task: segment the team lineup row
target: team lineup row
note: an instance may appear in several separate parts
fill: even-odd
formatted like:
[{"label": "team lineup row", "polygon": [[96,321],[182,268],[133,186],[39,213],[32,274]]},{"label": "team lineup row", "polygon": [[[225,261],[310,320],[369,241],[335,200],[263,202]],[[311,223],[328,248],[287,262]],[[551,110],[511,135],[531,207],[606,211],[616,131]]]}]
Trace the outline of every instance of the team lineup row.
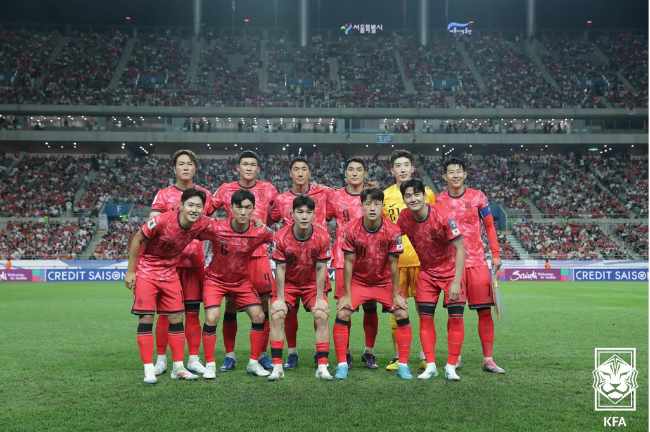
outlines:
[{"label": "team lineup row", "polygon": [[[299,156],[291,161],[290,172],[294,187],[279,195],[272,183],[256,180],[260,169],[258,156],[249,150],[240,154],[236,167],[241,179],[221,185],[213,194],[192,182],[198,162],[193,152],[181,149],[171,157],[178,183],[157,192],[149,219],[132,241],[125,284],[134,291],[132,313],[139,315],[137,338],[147,383],[157,383],[157,376],[167,371],[167,344],[172,350],[172,379],[216,378],[215,350],[217,325],[224,297],[223,337],[226,356],[220,371],[227,372],[237,367],[234,353],[238,311],[246,311],[251,320],[249,374],[276,380],[284,378],[284,370],[297,367],[297,316],[299,301],[315,317],[317,378],[328,380],[346,378],[352,361],[349,346],[350,314],[362,307],[366,345],[362,359],[367,367],[375,370],[374,343],[378,332],[377,303],[390,314],[395,356],[386,369],[395,370],[402,379],[412,379],[407,363],[412,337],[406,298],[414,296],[420,321],[420,379],[436,378],[434,313],[441,292],[448,312],[449,353],[445,370],[446,379],[457,381],[464,333],[463,315],[465,303],[478,312],[484,371],[505,373],[492,359],[494,328],[491,312],[494,297],[481,234],[483,222],[491,248],[493,270],[497,272],[501,264],[495,227],[487,200],[482,192],[464,187],[466,172],[463,160],[451,159],[444,163],[444,176],[450,188],[437,196],[418,179],[412,179],[414,157],[406,150],[395,150],[389,160],[396,184],[383,191],[373,183],[366,183],[367,171],[363,159],[351,158],[345,163],[346,186],[336,190],[310,183],[311,168],[308,160]],[[334,297],[338,300],[333,335],[338,365],[333,378],[327,368],[330,343],[327,262],[331,259],[336,272]],[[206,270],[202,241],[211,240],[214,256]],[[334,218],[336,225],[336,239],[330,252],[330,238],[323,225]],[[275,277],[272,273],[266,244],[273,243],[272,259],[277,263]],[[153,363],[153,322],[157,312],[156,337],[157,362]],[[229,215],[224,221],[209,218],[220,207]],[[263,225],[282,222],[283,228],[274,233]],[[199,309],[203,301],[206,320],[201,328]],[[186,369],[183,363],[186,339],[190,353]],[[201,341],[204,345],[205,367],[198,358]],[[283,367],[285,334],[289,356]],[[266,355],[270,339],[271,359]]]}]

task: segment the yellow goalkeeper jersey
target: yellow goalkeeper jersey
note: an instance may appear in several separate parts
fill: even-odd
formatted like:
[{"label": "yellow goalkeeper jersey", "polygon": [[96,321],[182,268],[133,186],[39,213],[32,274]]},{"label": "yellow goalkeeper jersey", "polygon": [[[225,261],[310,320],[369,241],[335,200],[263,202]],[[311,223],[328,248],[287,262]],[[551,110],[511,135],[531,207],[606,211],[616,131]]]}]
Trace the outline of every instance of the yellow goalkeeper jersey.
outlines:
[{"label": "yellow goalkeeper jersey", "polygon": [[[383,216],[387,218],[394,223],[397,223],[399,214],[406,206],[403,201],[402,195],[397,185],[393,185],[384,190],[384,209]],[[407,236],[402,236],[403,248],[403,252],[399,258],[399,268],[410,267],[419,267],[420,263],[417,255]],[[426,202],[430,204],[435,204],[435,194],[430,188],[426,187]]]}]

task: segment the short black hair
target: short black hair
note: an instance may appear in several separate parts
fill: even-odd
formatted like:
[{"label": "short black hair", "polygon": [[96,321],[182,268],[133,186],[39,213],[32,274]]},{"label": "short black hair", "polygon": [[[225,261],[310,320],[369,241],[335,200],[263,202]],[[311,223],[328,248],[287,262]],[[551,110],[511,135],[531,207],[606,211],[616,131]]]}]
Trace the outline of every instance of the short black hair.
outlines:
[{"label": "short black hair", "polygon": [[362,158],[357,157],[353,157],[349,159],[348,159],[345,164],[345,170],[347,170],[348,166],[352,163],[358,163],[362,165],[365,172],[366,171],[367,171],[366,165]]},{"label": "short black hair", "polygon": [[188,149],[183,149],[176,151],[172,156],[173,166],[175,167],[178,158],[182,155],[187,155],[195,166],[196,166],[198,165],[198,161],[195,153],[192,151]]},{"label": "short black hair", "polygon": [[294,164],[299,162],[303,162],[308,166],[309,170],[311,170],[311,166],[309,162],[305,157],[299,156],[293,158],[290,163],[290,170],[291,170]]},{"label": "short black hair", "polygon": [[407,150],[401,149],[397,150],[395,150],[391,153],[390,160],[390,166],[393,167],[395,160],[399,158],[406,158],[411,162],[409,163],[413,164],[413,156],[411,152]]},{"label": "short black hair", "polygon": [[301,207],[305,206],[310,210],[315,210],[315,204],[314,200],[310,197],[306,195],[300,195],[293,200],[293,210],[295,210]]},{"label": "short black hair", "polygon": [[187,201],[187,199],[197,196],[201,199],[202,202],[204,206],[206,201],[206,195],[204,191],[198,190],[194,188],[190,188],[183,191],[181,198],[181,203],[183,203]]},{"label": "short black hair", "polygon": [[247,158],[252,158],[256,160],[259,166],[259,157],[257,153],[251,150],[246,150],[242,152],[239,154],[238,164],[241,164],[242,159]]},{"label": "short black hair", "polygon": [[414,193],[420,192],[425,195],[426,193],[426,188],[422,180],[415,178],[410,179],[400,184],[400,191],[403,197],[408,187],[413,188]]},{"label": "short black hair", "polygon": [[384,201],[384,194],[382,190],[378,188],[366,188],[362,190],[360,194],[360,198],[362,203],[366,201],[369,197],[372,201],[378,200],[376,201]]},{"label": "short black hair", "polygon": [[461,170],[466,171],[466,167],[464,161],[458,158],[454,157],[451,158],[443,162],[443,166],[444,172],[445,174],[448,166],[453,165],[458,165],[463,169]]},{"label": "short black hair", "polygon": [[254,207],[255,204],[255,197],[253,193],[248,190],[244,189],[240,189],[235,191],[231,197],[231,205],[236,205],[241,206],[244,200],[250,200]]}]

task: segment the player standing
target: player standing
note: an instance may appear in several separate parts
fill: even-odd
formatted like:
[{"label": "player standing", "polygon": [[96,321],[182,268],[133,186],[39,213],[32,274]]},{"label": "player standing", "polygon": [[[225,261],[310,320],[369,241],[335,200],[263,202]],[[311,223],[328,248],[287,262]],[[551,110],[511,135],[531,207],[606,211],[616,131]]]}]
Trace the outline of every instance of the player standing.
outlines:
[{"label": "player standing", "polygon": [[216,222],[198,238],[212,241],[214,255],[206,274],[203,294],[204,306],[206,314],[203,329],[203,342],[206,361],[206,370],[203,379],[214,379],[216,375],[215,351],[216,337],[216,329],[219,319],[221,303],[225,296],[229,296],[235,303],[239,311],[245,311],[250,317],[252,324],[250,332],[250,359],[246,369],[249,375],[266,376],[270,374],[259,364],[259,357],[265,342],[264,326],[265,317],[258,292],[254,288],[249,274],[250,258],[260,246],[272,242],[273,234],[269,228],[251,226],[251,218],[255,208],[255,197],[250,190],[240,189],[231,195],[231,208],[232,218]]},{"label": "player standing", "polygon": [[[335,299],[341,298],[344,291],[344,264],[345,260],[342,248],[344,232],[349,223],[363,217],[363,211],[360,205],[360,194],[363,189],[364,181],[368,175],[365,163],[361,158],[353,157],[346,161],[344,174],[347,182],[347,186],[332,191],[327,201],[327,219],[336,219],[336,237],[333,249],[333,257],[332,264],[335,269]],[[373,352],[378,329],[378,319],[376,302],[371,301],[363,305],[364,315],[363,324],[366,345],[361,359],[369,369],[378,369]],[[348,339],[347,360],[350,369],[352,366],[352,358],[349,348],[349,337]],[[351,318],[348,322],[351,328]]]},{"label": "player standing", "polygon": [[[188,245],[181,256],[177,269],[183,291],[186,322],[185,331],[188,345],[189,357],[187,369],[195,373],[204,373],[205,369],[198,357],[201,340],[201,325],[199,320],[200,304],[202,300],[202,285],[204,276],[205,258],[203,243],[196,239]],[[212,196],[208,190],[194,184],[193,180],[198,163],[195,153],[190,150],[182,149],[174,153],[172,157],[173,165],[177,180],[175,184],[164,189],[158,191],[152,205],[148,220],[161,213],[180,211],[181,205],[181,197],[184,191],[193,188],[200,190],[205,193],[206,201],[204,208],[204,214],[209,215],[213,213],[212,204]],[[164,373],[167,369],[167,328],[169,324],[166,315],[159,315],[156,327],[157,360],[155,365],[156,375]]]},{"label": "player standing", "polygon": [[416,301],[420,317],[420,336],[426,362],[425,371],[418,378],[429,379],[438,375],[435,363],[435,348],[436,336],[434,322],[435,309],[441,292],[444,292],[443,307],[448,309],[448,344],[449,354],[444,377],[453,381],[460,380],[456,372],[456,363],[461,351],[464,335],[464,326],[463,315],[466,298],[465,283],[462,279],[465,262],[465,248],[462,234],[453,217],[444,208],[427,204],[424,183],[418,179],[411,179],[401,184],[400,189],[408,208],[401,212],[398,223],[402,233],[408,237],[416,251],[421,263],[418,281]]},{"label": "player standing", "polygon": [[206,199],[205,192],[194,189],[188,189],[183,192],[179,201],[180,209],[155,216],[144,225],[134,236],[129,253],[129,262],[124,284],[135,292],[132,313],[139,316],[137,340],[145,372],[144,382],[150,384],[157,383],[155,368],[153,364],[153,336],[152,332],[154,313],[168,318],[168,340],[171,348],[173,364],[171,375],[172,379],[194,380],[198,378],[183,366],[185,339],[182,316],[184,312],[183,290],[177,266],[187,245],[211,225],[211,219],[201,217]]},{"label": "player standing", "polygon": [[294,198],[292,217],[295,223],[284,227],[275,234],[272,257],[276,262],[276,291],[273,296],[270,312],[272,322],[270,342],[274,364],[274,368],[268,380],[278,380],[284,378],[282,362],[282,353],[284,345],[283,326],[287,312],[301,299],[306,310],[312,313],[316,327],[316,354],[318,367],[316,374],[317,379],[333,380],[327,369],[329,350],[329,335],[328,324],[329,308],[327,297],[324,293],[325,276],[330,255],[330,238],[327,231],[312,224],[316,207],[314,201],[310,196],[302,195]]},{"label": "player standing", "polygon": [[[500,252],[497,235],[492,214],[486,196],[482,191],[468,188],[464,185],[467,174],[464,162],[457,158],[452,158],[444,162],[443,166],[444,172],[443,177],[449,189],[436,196],[437,203],[446,207],[460,225],[467,249],[467,258],[465,264],[464,278],[467,285],[467,298],[469,308],[478,311],[478,331],[482,346],[483,354],[483,371],[504,374],[505,370],[497,365],[493,360],[492,356],[494,336],[494,326],[491,309],[494,304],[494,297],[482,239],[481,220],[485,228],[490,245],[492,256],[491,264],[493,272],[498,272],[501,266]],[[459,356],[457,370],[461,365]]]},{"label": "player standing", "polygon": [[[278,194],[276,188],[269,182],[256,180],[260,170],[259,157],[255,152],[246,150],[241,153],[236,168],[240,176],[240,180],[221,185],[214,194],[213,203],[215,210],[224,207],[229,219],[233,217],[230,205],[232,195],[237,191],[243,189],[250,191],[255,197],[255,208],[252,216],[263,221],[267,220],[269,207]],[[261,300],[265,316],[264,327],[265,340],[259,362],[265,369],[270,370],[273,366],[266,353],[269,338],[268,301],[275,284],[270,264],[267,248],[264,243],[254,253],[249,262],[249,275],[252,283]],[[226,302],[222,329],[226,353],[226,357],[219,371],[229,371],[236,367],[235,348],[235,343],[237,331],[237,306],[231,298],[226,297]]]},{"label": "player standing", "polygon": [[[395,178],[396,184],[391,186],[384,190],[385,199],[384,216],[392,222],[397,223],[400,212],[406,208],[400,190],[400,185],[411,178],[414,171],[413,156],[408,150],[394,150],[390,157],[391,172]],[[403,237],[404,252],[399,259],[400,277],[399,284],[407,299],[411,297],[416,297],[418,276],[420,264],[416,253],[407,237]],[[398,353],[396,338],[397,323],[394,316],[390,316],[391,333],[395,350],[395,355],[391,362],[386,366],[386,370],[396,370]],[[435,194],[427,187],[427,203],[435,205]],[[426,366],[424,358],[424,352],[420,350],[420,369],[424,370]]]},{"label": "player standing", "polygon": [[[320,185],[311,185],[309,181],[311,176],[311,168],[307,159],[303,157],[294,157],[290,163],[290,176],[293,182],[292,188],[277,196],[269,212],[269,219],[274,223],[283,222],[284,227],[294,222],[291,214],[293,209],[293,200],[298,196],[305,195],[311,197],[315,203],[315,211],[313,224],[326,229],[327,209],[327,199],[333,189]],[[297,366],[298,360],[297,343],[298,321],[297,314],[299,309],[296,303],[288,313],[284,324],[289,354],[285,368],[293,369]],[[326,292],[331,291],[329,279],[326,274]]]},{"label": "player standing", "polygon": [[382,217],[384,193],[376,187],[362,190],[360,198],[364,216],[350,223],[346,229],[343,250],[345,254],[344,279],[344,294],[338,301],[336,318],[333,331],[335,347],[338,361],[335,378],[340,379],[347,378],[349,368],[346,359],[349,328],[348,320],[352,312],[367,301],[375,301],[382,304],[384,311],[389,311],[395,315],[397,324],[398,358],[397,375],[403,379],[413,379],[407,364],[412,337],[410,323],[407,311],[407,303],[399,286],[399,276],[398,259],[403,250],[402,239],[399,229],[396,225]]}]

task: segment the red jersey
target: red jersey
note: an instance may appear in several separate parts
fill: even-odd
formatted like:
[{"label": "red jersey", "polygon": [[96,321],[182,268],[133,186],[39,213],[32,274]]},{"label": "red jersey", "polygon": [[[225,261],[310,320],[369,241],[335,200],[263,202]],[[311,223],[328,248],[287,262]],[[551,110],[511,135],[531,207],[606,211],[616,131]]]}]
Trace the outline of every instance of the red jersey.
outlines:
[{"label": "red jersey", "polygon": [[331,192],[327,201],[327,219],[336,218],[336,237],[332,252],[333,258],[333,266],[340,269],[344,267],[344,254],[342,249],[344,232],[349,223],[363,216],[363,211],[361,207],[360,194],[350,194],[345,187]]},{"label": "red jersey", "polygon": [[146,240],[141,248],[136,266],[136,277],[141,277],[153,280],[165,281],[178,279],[178,274],[176,270],[182,254],[188,245],[203,232],[211,226],[214,221],[206,217],[200,217],[190,229],[180,226],[180,212],[173,211],[157,215],[142,226],[141,231]]},{"label": "red jersey", "polygon": [[231,219],[226,219],[214,223],[202,233],[199,239],[212,241],[213,257],[205,277],[220,285],[239,287],[245,281],[249,279],[248,268],[249,261],[255,251],[262,245],[273,241],[273,232],[265,227],[255,228],[251,221],[247,230],[242,232],[237,231],[233,228]]},{"label": "red jersey", "polygon": [[399,216],[398,224],[402,234],[407,236],[414,247],[420,262],[420,271],[425,272],[435,278],[446,278],[453,277],[455,273],[455,250],[450,241],[462,236],[461,232],[452,216],[442,206],[427,204],[428,213],[426,218],[422,221],[417,221],[409,208],[403,209]]},{"label": "red jersey", "polygon": [[312,231],[306,239],[302,240],[297,238],[293,230],[293,224],[282,228],[275,234],[274,241],[274,248],[272,254],[272,259],[279,263],[286,263],[285,282],[304,289],[312,288],[316,288],[316,262],[326,262],[331,258],[329,246],[330,238],[327,231],[316,226],[312,226]]},{"label": "red jersey", "polygon": [[[162,213],[173,212],[177,212],[181,210],[181,197],[184,191],[174,184],[164,189],[160,189],[157,193],[152,204],[151,210]],[[197,240],[190,243],[183,252],[177,267],[185,268],[188,267],[205,267],[205,257],[203,243]],[[203,191],[206,195],[206,201],[202,215],[211,215],[214,211],[212,204],[212,196],[208,190],[195,184],[194,188]]]},{"label": "red jersey", "polygon": [[[271,219],[275,222],[283,221],[283,227],[294,222],[290,214],[293,210],[293,201],[299,195],[295,193],[290,189],[282,194],[278,195],[274,202],[269,214]],[[308,188],[306,195],[311,197],[315,203],[315,215],[313,221],[313,225],[318,225],[322,227],[326,226],[327,199],[332,189],[321,185]]]},{"label": "red jersey", "polygon": [[354,254],[353,272],[352,280],[361,285],[372,287],[384,287],[391,286],[391,276],[389,262],[389,255],[399,256],[403,251],[402,237],[398,226],[383,217],[381,225],[377,230],[372,232],[365,228],[362,217],[349,223],[344,235],[343,251],[347,254]]},{"label": "red jersey", "polygon": [[464,193],[457,197],[450,196],[448,190],[436,196],[436,203],[444,207],[457,222],[463,234],[463,239],[466,249],[466,260],[465,267],[468,268],[479,266],[486,265],[486,259],[483,242],[481,222],[483,218],[491,214],[491,211],[486,196],[482,191],[469,188],[466,188]]},{"label": "red jersey", "polygon": [[[258,218],[264,222],[266,222],[270,204],[275,200],[278,195],[276,188],[270,183],[265,181],[256,181],[255,184],[249,187],[242,186],[238,181],[228,183],[223,183],[213,195],[213,206],[215,210],[224,207],[229,219],[233,217],[231,209],[231,198],[234,192],[241,189],[249,190],[255,197],[255,208],[252,217]],[[253,254],[254,257],[268,257],[268,253],[266,245],[262,245]]]}]

